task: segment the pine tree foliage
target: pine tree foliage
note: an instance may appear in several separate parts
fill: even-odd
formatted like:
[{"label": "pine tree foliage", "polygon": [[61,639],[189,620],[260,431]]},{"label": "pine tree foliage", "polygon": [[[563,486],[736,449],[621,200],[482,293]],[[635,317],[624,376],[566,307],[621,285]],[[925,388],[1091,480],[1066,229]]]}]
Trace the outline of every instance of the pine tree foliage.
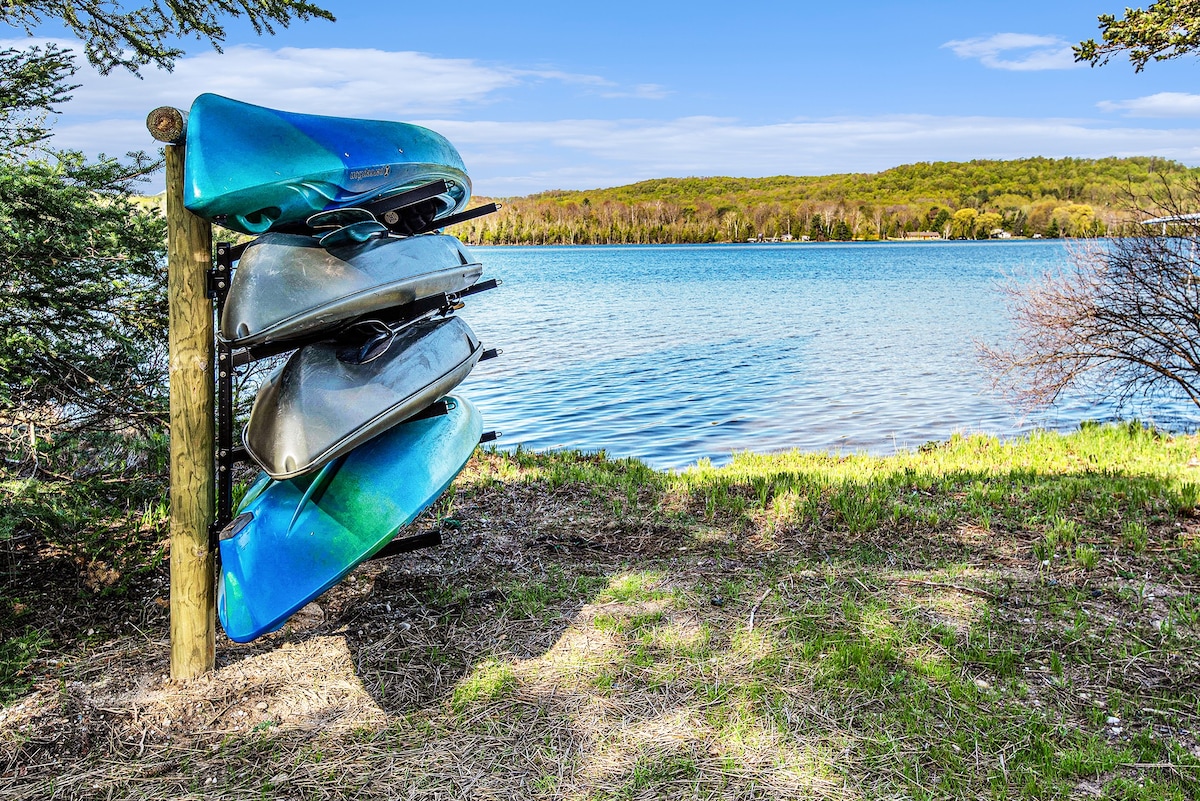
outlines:
[{"label": "pine tree foliage", "polygon": [[[77,68],[70,52],[49,46],[0,52],[0,257],[7,267],[0,279],[0,449],[11,462],[13,455],[32,456],[35,469],[41,445],[62,433],[90,436],[103,432],[152,433],[164,426],[167,414],[165,221],[157,210],[140,202],[134,193],[136,182],[161,165],[144,154],[89,163],[82,154],[48,148],[50,119],[74,88],[68,82]],[[10,0],[0,4],[0,22],[32,33],[46,21],[61,23],[83,41],[86,59],[104,74],[119,66],[135,73],[145,65],[168,69],[183,52],[177,42],[190,37],[210,44],[219,51],[225,36],[224,19],[243,18],[261,35],[296,21],[334,18],[329,12],[305,0],[156,0],[133,4],[112,0]]]},{"label": "pine tree foliage", "polygon": [[11,156],[24,152],[48,138],[50,134],[48,118],[56,112],[56,106],[70,99],[69,92],[76,88],[66,83],[74,70],[70,53],[54,45],[34,47],[25,50],[7,49],[0,52],[0,151]]},{"label": "pine tree foliage", "polygon": [[134,193],[137,179],[159,166],[144,155],[90,162],[78,153],[35,148],[25,151],[13,145],[42,143],[48,132],[43,116],[66,98],[74,66],[68,54],[52,50],[2,54],[3,73],[33,75],[30,92],[7,91],[0,96],[0,133],[7,145],[0,157],[0,257],[6,268],[0,276],[0,431],[27,455],[38,450],[22,447],[64,432],[149,431],[162,424],[166,413],[166,370],[165,225],[161,214],[138,203]]},{"label": "pine tree foliage", "polygon": [[166,343],[163,216],[138,207],[130,197],[130,174],[145,166],[111,161],[87,163],[78,154],[62,153],[56,159],[0,163],[0,257],[7,266],[0,281],[0,425],[31,424],[43,429],[149,427],[164,420]]},{"label": "pine tree foliage", "polygon": [[137,73],[139,68],[150,65],[169,70],[184,51],[170,41],[188,37],[208,42],[219,51],[225,37],[224,18],[246,18],[257,33],[274,33],[276,26],[287,27],[291,22],[315,19],[335,20],[331,13],[306,0],[159,0],[132,7],[116,0],[8,0],[0,4],[0,22],[31,32],[47,20],[59,21],[84,42],[86,59],[105,75],[117,66]]}]

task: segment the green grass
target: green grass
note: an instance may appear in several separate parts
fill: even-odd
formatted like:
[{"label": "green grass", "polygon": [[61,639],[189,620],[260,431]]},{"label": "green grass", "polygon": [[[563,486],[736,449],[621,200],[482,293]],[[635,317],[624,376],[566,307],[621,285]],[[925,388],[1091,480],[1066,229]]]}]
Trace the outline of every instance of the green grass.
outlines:
[{"label": "green grass", "polygon": [[[3,684],[11,698],[37,699],[65,733],[90,711],[90,754],[62,751],[15,761],[56,767],[28,781],[29,797],[74,774],[93,777],[109,795],[147,797],[184,786],[237,798],[261,795],[276,775],[289,775],[287,792],[387,797],[754,798],[1182,799],[1200,797],[1200,635],[1198,502],[1200,440],[1124,425],[1086,427],[1070,435],[1037,434],[1014,442],[968,436],[883,458],[852,454],[738,454],[729,465],[668,473],[592,455],[479,452],[439,513],[452,508],[457,525],[438,554],[369,567],[355,588],[323,598],[323,627],[231,651],[219,681],[187,687],[187,709],[204,706],[193,731],[145,743],[160,765],[197,760],[144,775],[133,720],[163,719],[134,697],[111,701],[117,666],[87,673],[90,652],[127,635],[48,636],[33,627],[39,596],[3,589],[6,630],[23,632],[5,643]],[[271,711],[299,697],[295,718],[248,717],[241,732],[220,716],[237,695],[269,699]],[[60,540],[81,565],[107,554],[94,535],[82,530]],[[76,589],[80,616],[135,593],[118,582],[109,593]],[[258,659],[306,677],[281,683],[268,668],[244,690],[246,668]],[[124,552],[152,563],[150,537],[132,537]],[[122,520],[134,527],[155,508],[133,506]],[[305,662],[322,647],[331,657],[304,675]],[[94,686],[103,708],[85,707],[86,687]],[[28,749],[14,735],[0,749]],[[28,742],[52,742],[34,729]]]},{"label": "green grass", "polygon": [[1137,425],[1088,427],[1070,436],[1041,433],[1028,439],[1005,443],[987,436],[955,437],[945,443],[885,458],[800,452],[777,455],[737,454],[729,466],[718,468],[703,465],[668,478],[674,489],[702,502],[707,516],[768,515],[791,525],[829,526],[852,535],[868,533],[887,525],[920,525],[938,528],[964,521],[1009,526],[1043,526],[1060,540],[1075,538],[1080,525],[1110,525],[1116,512],[1136,526],[1166,514],[1178,514],[1194,508],[1195,484],[1184,477],[1186,460],[1179,457],[1196,449],[1190,438],[1174,440]]},{"label": "green grass", "polygon": [[661,587],[664,577],[661,573],[655,572],[638,571],[623,574],[612,578],[598,596],[598,600],[625,603],[653,600],[658,600],[666,597],[666,593]]},{"label": "green grass", "polygon": [[495,659],[489,659],[478,665],[463,679],[455,686],[450,703],[454,710],[460,712],[466,709],[469,705],[500,699],[511,693],[516,684],[516,676],[511,665]]},{"label": "green grass", "polygon": [[[598,462],[574,454],[490,456],[507,481],[584,488],[600,502],[613,501],[625,517],[680,528],[686,547],[727,568],[689,580],[660,561],[615,572],[593,601],[601,605],[589,624],[609,639],[609,650],[584,672],[591,692],[682,696],[693,699],[704,741],[730,750],[772,748],[786,763],[789,743],[818,741],[845,755],[835,761],[810,756],[806,776],[818,790],[830,776],[846,785],[912,797],[1066,798],[1095,780],[1105,797],[1186,797],[1200,789],[1200,761],[1178,743],[1159,737],[1141,709],[1150,705],[1192,725],[1200,711],[1200,686],[1182,665],[1200,665],[1185,637],[1199,634],[1200,604],[1190,592],[1159,606],[1123,576],[1195,576],[1200,564],[1187,524],[1197,505],[1196,438],[1167,436],[1136,424],[1085,427],[1069,436],[1041,433],[1010,443],[983,436],[961,437],[890,457],[799,452],[774,455],[738,454],[723,468],[704,463],[684,472],[650,474],[627,462]],[[613,798],[645,789],[652,752],[641,751]],[[1157,668],[1177,677],[1170,699],[1154,696],[1142,684]],[[719,599],[719,619],[693,625],[680,610],[711,608]],[[687,759],[695,786],[712,788],[712,768]],[[1138,721],[1116,736],[1103,723],[1112,712]],[[1118,678],[1109,667],[1119,660],[1134,667]],[[1166,663],[1157,647],[1175,649]]]},{"label": "green grass", "polygon": [[28,628],[21,634],[13,637],[0,640],[0,705],[6,704],[22,696],[33,685],[33,676],[28,669],[39,654],[50,643],[42,632],[33,628]]},{"label": "green grass", "polygon": [[596,587],[604,583],[605,579],[568,573],[557,566],[552,566],[543,576],[533,580],[511,581],[503,590],[503,613],[509,618],[536,618],[547,614],[558,615],[557,605],[565,601],[586,596]]}]

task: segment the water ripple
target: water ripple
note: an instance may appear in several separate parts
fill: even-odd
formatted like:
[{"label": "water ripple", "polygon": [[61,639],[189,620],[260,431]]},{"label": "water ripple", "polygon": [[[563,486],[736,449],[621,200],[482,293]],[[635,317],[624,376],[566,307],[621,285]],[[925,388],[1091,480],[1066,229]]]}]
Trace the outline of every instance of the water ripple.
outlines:
[{"label": "water ripple", "polygon": [[[504,431],[503,447],[602,449],[615,456],[636,456],[659,468],[680,468],[706,457],[719,464],[739,450],[826,449],[883,453],[974,430],[1010,437],[1037,425],[1067,430],[1085,419],[1114,419],[1117,410],[1074,397],[1039,415],[1024,417],[994,393],[977,356],[976,342],[1002,342],[1009,326],[999,283],[1003,277],[1048,266],[1068,258],[1060,242],[961,243],[475,248],[488,276],[504,279],[502,288],[472,299],[463,315],[489,347],[503,347],[504,357],[479,366],[462,386],[483,412],[487,426]],[[1188,426],[1193,410],[1185,404],[1164,401],[1140,414],[1171,426]]]}]

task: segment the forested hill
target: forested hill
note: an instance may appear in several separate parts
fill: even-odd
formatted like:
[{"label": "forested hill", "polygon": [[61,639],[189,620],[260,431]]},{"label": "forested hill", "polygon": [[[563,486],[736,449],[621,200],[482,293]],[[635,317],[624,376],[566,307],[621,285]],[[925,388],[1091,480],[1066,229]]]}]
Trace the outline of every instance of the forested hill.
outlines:
[{"label": "forested hill", "polygon": [[1124,200],[1130,192],[1139,196],[1186,179],[1200,180],[1200,169],[1153,157],[1090,159],[1031,158],[1022,160],[915,163],[879,172],[807,177],[732,178],[728,177],[663,178],[608,189],[545,192],[521,198],[498,199],[506,206],[501,212],[457,227],[451,231],[472,244],[567,244],[704,242],[788,239],[836,240],[898,238],[936,234],[942,238],[984,238],[992,236],[1093,236],[1114,233],[1128,218]]}]

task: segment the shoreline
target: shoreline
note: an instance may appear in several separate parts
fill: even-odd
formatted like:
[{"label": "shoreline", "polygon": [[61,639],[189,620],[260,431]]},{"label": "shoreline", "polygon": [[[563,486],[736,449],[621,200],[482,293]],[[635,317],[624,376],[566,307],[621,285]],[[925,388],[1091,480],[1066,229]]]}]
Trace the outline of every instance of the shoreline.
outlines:
[{"label": "shoreline", "polygon": [[[836,245],[929,244],[1008,244],[1032,242],[1045,243],[1060,243],[1100,241],[1112,237],[1098,237],[1078,238],[1020,237],[1015,236],[1002,239],[905,239],[891,238],[887,239],[783,241],[750,241],[635,243],[568,243],[516,244],[512,243],[486,244],[463,241],[464,245],[471,248],[487,247],[500,248],[565,248],[646,247],[749,246],[767,245],[792,246]],[[446,231],[452,235],[454,231]]]},{"label": "shoreline", "polygon": [[517,451],[544,456],[562,455],[583,459],[601,459],[638,462],[650,470],[666,474],[677,474],[701,468],[710,469],[724,467],[740,457],[762,459],[777,457],[852,458],[886,459],[908,456],[933,448],[942,447],[950,443],[976,439],[991,441],[1002,447],[1016,447],[1032,438],[1046,436],[1068,437],[1081,431],[1098,428],[1115,427],[1126,429],[1138,428],[1156,436],[1185,437],[1200,435],[1200,422],[1177,428],[1168,427],[1135,417],[1099,421],[1087,420],[1060,428],[1035,426],[1008,434],[1001,434],[980,430],[954,431],[945,437],[925,440],[921,443],[897,445],[894,440],[888,451],[870,446],[784,447],[769,449],[742,448],[716,455],[700,456],[680,466],[655,464],[653,459],[633,453],[612,452],[609,448],[582,448],[574,447],[528,448],[522,443],[507,444],[502,442],[490,444],[487,451],[510,455]]}]

